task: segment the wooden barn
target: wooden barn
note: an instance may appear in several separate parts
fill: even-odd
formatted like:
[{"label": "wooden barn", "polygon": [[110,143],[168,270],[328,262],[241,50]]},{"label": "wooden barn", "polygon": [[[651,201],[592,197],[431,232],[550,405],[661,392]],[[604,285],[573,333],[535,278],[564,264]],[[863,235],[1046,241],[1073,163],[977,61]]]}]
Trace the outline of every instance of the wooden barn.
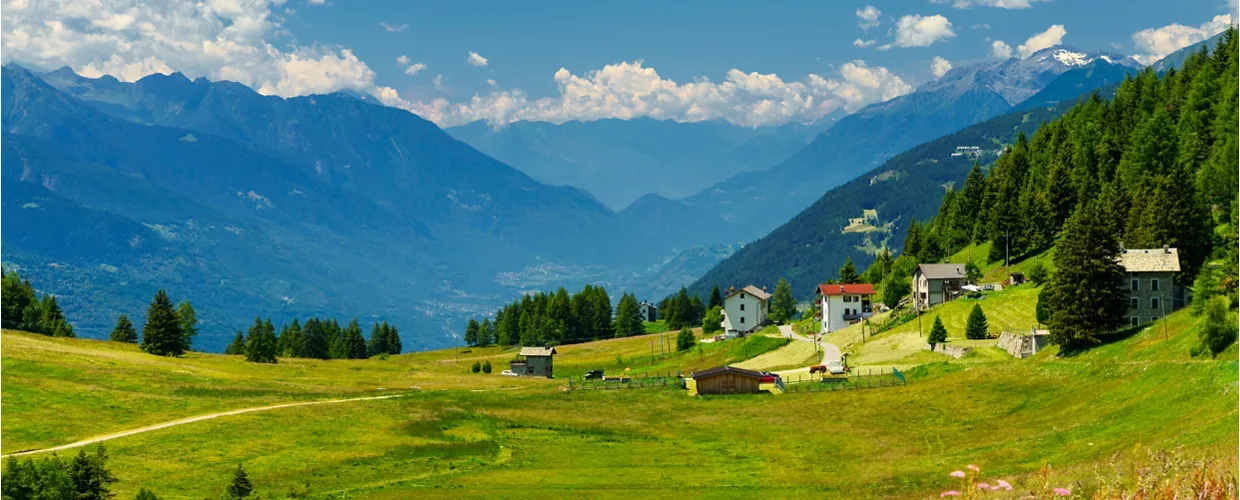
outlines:
[{"label": "wooden barn", "polygon": [[755,371],[729,366],[722,366],[696,372],[691,374],[697,394],[728,394],[759,393],[759,385],[763,375]]}]

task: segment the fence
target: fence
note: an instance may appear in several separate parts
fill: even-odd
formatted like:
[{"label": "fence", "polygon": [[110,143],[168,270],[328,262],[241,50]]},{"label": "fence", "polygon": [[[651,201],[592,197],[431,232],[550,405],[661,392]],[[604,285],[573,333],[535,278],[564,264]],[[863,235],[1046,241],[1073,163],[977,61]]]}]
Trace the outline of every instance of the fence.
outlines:
[{"label": "fence", "polygon": [[879,369],[875,368],[859,370],[846,376],[818,375],[819,374],[793,376],[783,381],[786,386],[785,392],[821,392],[897,386],[906,385],[907,381],[903,373],[894,367],[889,369]]},{"label": "fence", "polygon": [[631,376],[607,377],[600,379],[586,379],[582,377],[568,377],[568,390],[603,390],[649,388],[666,388],[681,389],[685,388],[685,382],[678,372],[664,372],[644,373]]}]

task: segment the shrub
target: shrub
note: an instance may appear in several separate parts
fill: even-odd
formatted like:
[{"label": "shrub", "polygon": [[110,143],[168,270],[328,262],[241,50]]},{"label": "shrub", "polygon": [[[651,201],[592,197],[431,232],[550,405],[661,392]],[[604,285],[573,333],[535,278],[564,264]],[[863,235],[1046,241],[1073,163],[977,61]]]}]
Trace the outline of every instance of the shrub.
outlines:
[{"label": "shrub", "polygon": [[705,334],[714,333],[722,330],[723,313],[721,306],[715,306],[705,313],[702,324],[703,333]]},{"label": "shrub", "polygon": [[474,361],[476,362],[471,366],[471,372],[474,373],[479,373],[481,370],[481,365],[478,361]]},{"label": "shrub", "polygon": [[488,359],[481,367],[482,372],[488,374],[492,373],[492,366]]},{"label": "shrub", "polygon": [[911,292],[911,285],[907,277],[893,274],[883,283],[882,303],[893,310],[899,303],[904,298]]},{"label": "shrub", "polygon": [[1027,274],[1029,278],[1036,286],[1040,286],[1044,284],[1049,276],[1045,266],[1040,262],[1035,262],[1029,267]]},{"label": "shrub", "polygon": [[1212,357],[1223,351],[1236,341],[1237,333],[1235,321],[1228,321],[1228,301],[1226,297],[1219,296],[1211,299],[1205,306],[1205,317],[1199,330],[1200,345],[1193,349],[1192,355],[1203,355],[1208,354]]},{"label": "shrub", "polygon": [[677,349],[680,351],[685,351],[691,349],[697,342],[695,337],[690,330],[686,328],[680,331],[677,337]]}]

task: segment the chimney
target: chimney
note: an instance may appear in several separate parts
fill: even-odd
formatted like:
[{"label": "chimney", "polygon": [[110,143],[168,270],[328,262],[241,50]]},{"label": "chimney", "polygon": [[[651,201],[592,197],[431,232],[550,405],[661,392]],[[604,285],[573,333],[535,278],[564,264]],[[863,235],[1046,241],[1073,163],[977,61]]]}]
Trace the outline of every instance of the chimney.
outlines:
[{"label": "chimney", "polygon": [[766,288],[768,287],[764,286],[763,285],[762,289],[764,292],[768,289]]},{"label": "chimney", "polygon": [[1168,245],[1163,245],[1163,247],[1164,253],[1169,254],[1170,254],[1170,250]]}]

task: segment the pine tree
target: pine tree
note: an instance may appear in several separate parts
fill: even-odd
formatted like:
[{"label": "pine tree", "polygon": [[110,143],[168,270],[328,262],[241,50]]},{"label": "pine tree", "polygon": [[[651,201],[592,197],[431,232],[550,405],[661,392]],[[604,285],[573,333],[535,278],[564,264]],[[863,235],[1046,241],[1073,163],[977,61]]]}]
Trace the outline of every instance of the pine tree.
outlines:
[{"label": "pine tree", "polygon": [[368,353],[366,343],[359,323],[357,318],[353,318],[345,330],[344,339],[346,359],[364,359],[368,357]]},{"label": "pine tree", "polygon": [[134,343],[138,343],[138,335],[133,324],[128,318],[126,314],[119,315],[115,326],[110,336],[110,340],[117,342]]},{"label": "pine tree", "polygon": [[23,322],[23,314],[32,303],[36,303],[35,293],[28,282],[23,282],[15,271],[11,271],[4,275],[0,285],[0,318],[5,329],[15,329],[20,328]]},{"label": "pine tree", "polygon": [[988,338],[989,334],[987,319],[982,309],[979,304],[975,304],[972,309],[968,317],[966,328],[966,338],[971,339],[984,339]]},{"label": "pine tree", "polygon": [[856,284],[861,282],[860,277],[852,260],[851,257],[847,257],[845,262],[839,271],[839,282],[843,284]]},{"label": "pine tree", "polygon": [[711,308],[720,307],[724,307],[723,298],[720,291],[718,285],[714,285],[710,294],[707,306],[708,310]]},{"label": "pine tree", "polygon": [[134,498],[134,500],[160,500],[160,498],[150,491],[141,487],[139,491]]},{"label": "pine tree", "polygon": [[494,342],[494,326],[491,322],[490,318],[485,318],[480,325],[478,335],[478,346],[488,346]]},{"label": "pine tree", "polygon": [[689,326],[697,325],[701,323],[707,308],[698,295],[694,294],[690,300],[690,305],[689,309],[691,314],[690,319]]},{"label": "pine tree", "polygon": [[594,298],[592,302],[594,333],[598,338],[606,338],[614,336],[614,332],[612,324],[612,314],[613,312],[610,299],[604,287],[594,287]]},{"label": "pine tree", "polygon": [[88,455],[85,449],[81,449],[75,458],[69,464],[68,473],[75,494],[72,498],[83,500],[102,500],[111,498],[115,495],[110,491],[110,484],[115,483],[117,480],[106,467],[107,458],[106,449],[101,444],[93,455]]},{"label": "pine tree", "polygon": [[519,342],[520,336],[519,317],[516,309],[510,306],[503,311],[502,318],[500,322],[500,328],[497,329],[497,343],[502,347],[509,347]]},{"label": "pine tree", "polygon": [[1047,306],[1050,310],[1049,324],[1051,340],[1055,344],[1071,348],[1081,347],[1098,342],[1096,335],[1113,331],[1123,325],[1123,317],[1128,308],[1125,274],[1118,262],[1119,244],[1115,234],[1107,230],[1099,203],[1091,201],[1078,208],[1065,224],[1063,235],[1054,257],[1057,270],[1047,286]]},{"label": "pine tree", "polygon": [[245,348],[246,359],[250,362],[261,363],[276,363],[276,341],[273,328],[269,328],[271,323],[269,319],[265,322],[260,318],[256,317],[254,325],[249,330]]},{"label": "pine tree", "polygon": [[244,355],[245,353],[246,345],[244,336],[242,332],[237,331],[233,340],[225,349],[224,354],[231,355]]},{"label": "pine tree", "polygon": [[398,330],[395,325],[389,325],[384,321],[384,327],[386,327],[388,333],[387,338],[388,354],[393,355],[399,355],[403,351],[403,347]]},{"label": "pine tree", "polygon": [[180,323],[171,301],[165,291],[161,289],[156,294],[148,308],[146,322],[143,327],[142,342],[142,349],[150,354],[169,356],[176,356],[185,353],[180,328]]},{"label": "pine tree", "polygon": [[465,329],[464,336],[464,341],[468,346],[472,346],[478,344],[478,330],[480,325],[476,319],[470,318]]},{"label": "pine tree", "polygon": [[280,343],[282,348],[279,353],[286,357],[299,357],[303,349],[304,339],[304,334],[298,320],[294,318],[291,323],[280,337]]},{"label": "pine tree", "polygon": [[909,278],[895,274],[891,274],[884,282],[882,286],[882,303],[892,310],[899,304],[899,302],[909,295],[911,291],[911,286]]},{"label": "pine tree", "polygon": [[55,296],[50,294],[43,296],[40,307],[41,315],[39,322],[41,333],[48,335],[66,337],[73,337],[74,335],[70,332],[66,333],[62,330],[58,332],[57,327],[67,323],[62,311]]},{"label": "pine tree", "polygon": [[225,498],[232,500],[244,498],[250,496],[253,490],[253,485],[241,464],[240,463],[234,472],[232,479],[226,491]]},{"label": "pine tree", "polygon": [[378,356],[383,354],[387,354],[388,348],[387,344],[388,338],[388,330],[385,324],[373,323],[368,344],[368,353],[370,357]]},{"label": "pine tree", "polygon": [[309,318],[303,327],[302,344],[297,357],[317,359],[330,359],[329,350],[329,344],[326,329],[324,322],[316,318]]},{"label": "pine tree", "polygon": [[775,288],[770,307],[770,316],[772,320],[778,323],[784,323],[790,320],[796,312],[796,303],[791,286],[785,279],[780,278]]},{"label": "pine tree", "polygon": [[932,349],[938,345],[946,342],[947,338],[947,331],[941,320],[937,315],[927,339],[928,343],[930,344]]},{"label": "pine tree", "polygon": [[196,313],[191,303],[187,300],[180,302],[177,311],[177,315],[182,336],[182,349],[186,351],[190,350],[194,338],[198,333]]},{"label": "pine tree", "polygon": [[622,337],[640,334],[644,332],[644,327],[640,315],[640,306],[634,294],[623,294],[617,305],[614,331],[616,337]]}]

